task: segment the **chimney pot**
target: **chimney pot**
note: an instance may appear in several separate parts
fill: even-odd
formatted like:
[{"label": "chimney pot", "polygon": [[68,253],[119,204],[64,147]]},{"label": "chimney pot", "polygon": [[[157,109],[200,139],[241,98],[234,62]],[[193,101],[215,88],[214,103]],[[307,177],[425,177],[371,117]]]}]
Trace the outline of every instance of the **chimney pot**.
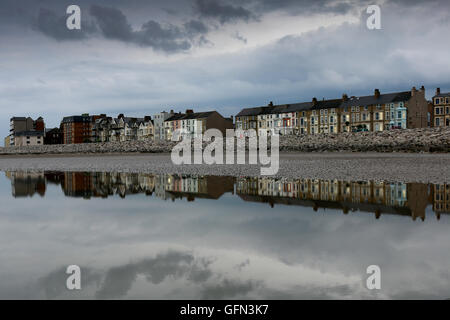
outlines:
[{"label": "chimney pot", "polygon": [[436,91],[436,95],[440,95],[441,91],[440,88],[437,88]]},{"label": "chimney pot", "polygon": [[380,95],[380,90],[379,89],[375,89],[374,92],[375,97],[378,98],[379,98],[381,94]]}]

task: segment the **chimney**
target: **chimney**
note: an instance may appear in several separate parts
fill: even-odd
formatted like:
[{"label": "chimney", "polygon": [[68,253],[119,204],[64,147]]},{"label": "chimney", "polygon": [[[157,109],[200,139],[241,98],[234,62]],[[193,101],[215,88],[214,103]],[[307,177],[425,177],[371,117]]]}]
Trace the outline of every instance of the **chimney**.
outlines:
[{"label": "chimney", "polygon": [[316,97],[315,96],[312,100],[313,105],[314,107],[317,103],[318,102]]},{"label": "chimney", "polygon": [[411,95],[414,96],[417,91],[416,87],[414,86],[411,91]]},{"label": "chimney", "polygon": [[120,118],[124,118],[124,114],[122,113],[118,115],[119,120]]},{"label": "chimney", "polygon": [[185,113],[187,114],[191,114],[194,113],[192,109],[187,109]]},{"label": "chimney", "polygon": [[436,91],[436,95],[440,95],[441,91],[440,88],[437,88]]},{"label": "chimney", "polygon": [[375,89],[374,91],[374,95],[377,100],[380,96],[380,90],[379,89]]},{"label": "chimney", "polygon": [[268,106],[273,107],[273,101],[270,101],[268,105]]},{"label": "chimney", "polygon": [[151,116],[144,116],[144,120],[145,122],[149,122],[151,120]]},{"label": "chimney", "polygon": [[344,93],[342,96],[342,101],[347,101],[348,99],[348,95]]}]

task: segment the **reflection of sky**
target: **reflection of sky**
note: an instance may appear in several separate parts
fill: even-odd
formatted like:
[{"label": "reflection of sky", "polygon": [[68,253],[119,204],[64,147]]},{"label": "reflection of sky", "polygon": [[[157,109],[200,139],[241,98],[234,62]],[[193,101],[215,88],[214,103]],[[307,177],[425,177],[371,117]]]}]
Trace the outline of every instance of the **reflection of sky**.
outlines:
[{"label": "reflection of sky", "polygon": [[[85,200],[78,198],[64,197],[60,187],[48,183],[45,198],[35,195],[31,198],[14,199],[11,195],[11,182],[2,175],[0,182],[0,298],[164,298],[273,298],[450,298],[450,292],[450,240],[448,215],[439,220],[412,221],[409,217],[383,215],[378,221],[372,214],[355,212],[344,215],[339,211],[319,209],[318,213],[307,207],[277,205],[273,208],[266,204],[246,202],[228,193],[218,200],[164,201],[152,196],[138,195]],[[82,289],[79,293],[66,291],[64,268],[71,263],[82,267]],[[372,263],[380,265],[382,272],[382,290],[374,294],[365,288],[365,268]]]}]

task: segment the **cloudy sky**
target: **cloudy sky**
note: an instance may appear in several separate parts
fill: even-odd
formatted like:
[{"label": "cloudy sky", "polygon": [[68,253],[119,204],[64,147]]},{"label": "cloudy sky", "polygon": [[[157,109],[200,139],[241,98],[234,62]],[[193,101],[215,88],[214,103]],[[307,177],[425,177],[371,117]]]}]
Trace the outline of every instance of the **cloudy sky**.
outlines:
[{"label": "cloudy sky", "polygon": [[[413,86],[426,85],[427,96],[431,97],[437,86],[450,91],[450,42],[445,40],[450,30],[450,3],[446,0],[413,1],[375,0],[249,0],[244,2],[235,0],[157,0],[153,1],[135,0],[2,0],[0,4],[0,114],[2,121],[0,133],[4,136],[8,134],[8,121],[11,116],[44,116],[48,127],[57,126],[63,116],[87,112],[147,116],[161,110],[184,110],[189,107],[198,110],[216,109],[225,116],[233,115],[244,107],[264,105],[271,101],[278,103],[309,101],[315,96],[321,98],[340,97],[344,92],[350,95],[371,94],[376,87],[383,92],[409,89]],[[67,30],[66,25],[66,9],[72,3],[81,7],[82,30]],[[369,4],[380,4],[382,30],[368,30],[366,10]]]}]

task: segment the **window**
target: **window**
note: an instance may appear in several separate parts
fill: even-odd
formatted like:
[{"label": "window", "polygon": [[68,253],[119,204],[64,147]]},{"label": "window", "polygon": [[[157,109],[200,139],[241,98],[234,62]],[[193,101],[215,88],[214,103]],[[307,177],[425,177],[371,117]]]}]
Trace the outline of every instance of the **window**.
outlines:
[{"label": "window", "polygon": [[[375,113],[375,119],[378,120],[379,120],[379,113],[377,113],[379,112]],[[377,130],[378,132],[378,129]]]},{"label": "window", "polygon": [[368,106],[364,106],[364,111],[368,111]]},{"label": "window", "polygon": [[440,118],[436,118],[435,120],[435,124],[436,126],[440,126]]},{"label": "window", "polygon": [[439,108],[435,108],[435,114],[438,115],[439,115]]},{"label": "window", "polygon": [[435,104],[440,104],[440,98],[436,98],[435,100]]},{"label": "window", "polygon": [[398,111],[398,114],[397,116],[400,120],[402,117],[402,112],[400,111]]}]

